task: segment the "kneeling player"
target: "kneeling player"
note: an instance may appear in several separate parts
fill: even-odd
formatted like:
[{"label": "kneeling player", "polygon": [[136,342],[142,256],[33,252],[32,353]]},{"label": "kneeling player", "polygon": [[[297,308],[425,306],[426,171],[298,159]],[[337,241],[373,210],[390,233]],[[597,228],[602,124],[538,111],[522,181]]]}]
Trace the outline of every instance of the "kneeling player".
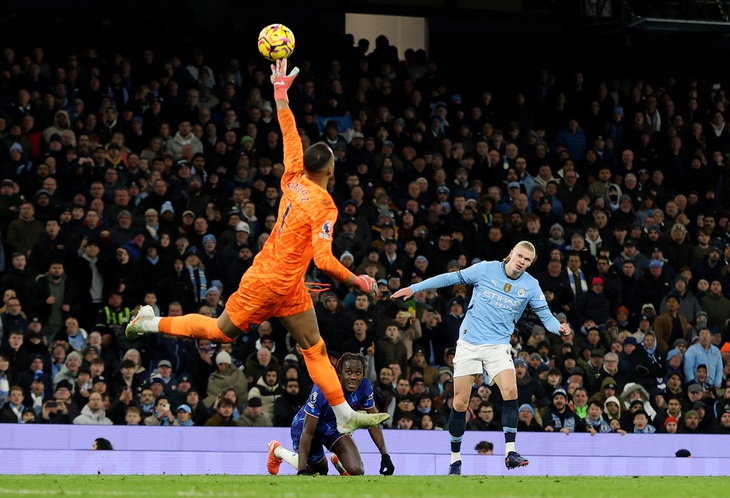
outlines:
[{"label": "kneeling player", "polygon": [[[267,468],[270,474],[278,474],[282,459],[298,470],[298,474],[327,474],[328,466],[324,451],[325,447],[334,454],[331,459],[341,475],[364,475],[364,466],[358,449],[352,437],[338,432],[336,419],[333,411],[319,387],[315,385],[306,404],[299,411],[292,422],[291,433],[294,452],[286,449],[277,441],[269,442]],[[347,402],[355,411],[364,410],[370,413],[376,413],[371,382],[364,377],[367,362],[361,354],[345,353],[339,359],[336,368]],[[375,426],[368,429],[373,441],[382,455],[380,473],[384,475],[391,475],[394,471],[393,464],[388,454],[381,427]]]}]

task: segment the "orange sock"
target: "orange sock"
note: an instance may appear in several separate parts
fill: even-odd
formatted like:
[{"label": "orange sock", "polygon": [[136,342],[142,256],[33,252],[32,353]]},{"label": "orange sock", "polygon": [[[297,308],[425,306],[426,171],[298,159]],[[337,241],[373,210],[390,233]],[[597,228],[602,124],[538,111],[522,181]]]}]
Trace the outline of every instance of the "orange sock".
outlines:
[{"label": "orange sock", "polygon": [[222,343],[229,343],[234,340],[227,336],[218,328],[217,319],[198,314],[190,314],[182,316],[161,318],[158,326],[159,332],[178,337],[187,337],[197,339],[208,339],[213,342]]},{"label": "orange sock", "polygon": [[324,341],[321,337],[318,342],[310,348],[301,350],[309,373],[312,380],[323,392],[327,400],[332,407],[346,402],[342,388],[337,374],[328,357]]}]

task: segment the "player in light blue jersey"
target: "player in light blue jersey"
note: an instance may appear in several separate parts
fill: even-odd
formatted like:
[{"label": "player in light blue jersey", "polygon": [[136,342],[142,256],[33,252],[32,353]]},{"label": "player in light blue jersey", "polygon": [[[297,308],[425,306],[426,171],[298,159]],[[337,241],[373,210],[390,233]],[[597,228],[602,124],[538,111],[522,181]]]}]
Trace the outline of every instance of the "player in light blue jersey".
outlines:
[{"label": "player in light blue jersey", "polygon": [[449,431],[451,438],[451,457],[450,474],[461,474],[461,443],[466,424],[465,412],[476,377],[484,372],[500,389],[504,402],[502,413],[502,422],[505,438],[505,462],[507,469],[511,469],[527,465],[529,461],[515,451],[516,432],[518,417],[518,395],[515,371],[511,350],[510,339],[516,322],[529,304],[550,332],[565,335],[570,333],[569,323],[561,324],[552,314],[536,279],[524,271],[536,260],[536,248],[528,241],[522,241],[516,244],[504,261],[481,262],[465,269],[436,276],[397,291],[390,297],[408,299],[416,292],[460,284],[474,286],[472,296],[460,329],[454,361],[454,391],[453,406],[449,418]]},{"label": "player in light blue jersey", "polygon": [[[315,384],[308,400],[294,418],[291,428],[293,451],[286,449],[277,441],[269,442],[267,468],[270,474],[278,474],[281,462],[285,461],[298,470],[298,474],[327,474],[328,466],[325,456],[324,447],[333,453],[331,460],[341,475],[362,475],[364,471],[363,463],[358,449],[351,435],[343,435],[338,431],[335,414],[320,388]],[[347,402],[355,411],[364,410],[370,413],[378,413],[374,401],[372,384],[364,376],[367,364],[364,357],[359,354],[345,353],[339,358],[336,368]],[[394,471],[394,467],[386,447],[381,426],[375,426],[368,429],[371,437],[381,454],[380,474],[391,475]]]}]

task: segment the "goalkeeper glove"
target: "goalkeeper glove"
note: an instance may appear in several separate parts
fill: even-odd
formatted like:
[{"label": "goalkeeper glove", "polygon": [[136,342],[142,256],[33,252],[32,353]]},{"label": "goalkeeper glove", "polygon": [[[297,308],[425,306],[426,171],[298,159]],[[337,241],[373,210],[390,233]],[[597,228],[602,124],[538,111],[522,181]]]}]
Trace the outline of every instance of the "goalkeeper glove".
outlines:
[{"label": "goalkeeper glove", "polygon": [[350,285],[362,292],[372,297],[376,296],[378,291],[377,282],[371,277],[367,275],[363,275],[357,276],[353,275],[351,278]]},{"label": "goalkeeper glove", "polygon": [[272,71],[271,80],[274,87],[274,96],[275,100],[282,100],[289,101],[287,92],[299,71],[298,67],[293,68],[289,75],[286,74],[287,66],[287,59],[280,59],[270,66]]}]

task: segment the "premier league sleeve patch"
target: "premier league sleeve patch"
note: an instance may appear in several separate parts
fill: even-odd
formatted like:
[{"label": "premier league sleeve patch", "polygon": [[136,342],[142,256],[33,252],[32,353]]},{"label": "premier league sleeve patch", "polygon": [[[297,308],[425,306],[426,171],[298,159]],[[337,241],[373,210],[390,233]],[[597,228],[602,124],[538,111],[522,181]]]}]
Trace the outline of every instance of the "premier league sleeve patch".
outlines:
[{"label": "premier league sleeve patch", "polygon": [[321,233],[319,235],[320,238],[327,240],[331,240],[332,238],[332,229],[333,225],[331,221],[329,220],[328,220],[323,224]]}]

